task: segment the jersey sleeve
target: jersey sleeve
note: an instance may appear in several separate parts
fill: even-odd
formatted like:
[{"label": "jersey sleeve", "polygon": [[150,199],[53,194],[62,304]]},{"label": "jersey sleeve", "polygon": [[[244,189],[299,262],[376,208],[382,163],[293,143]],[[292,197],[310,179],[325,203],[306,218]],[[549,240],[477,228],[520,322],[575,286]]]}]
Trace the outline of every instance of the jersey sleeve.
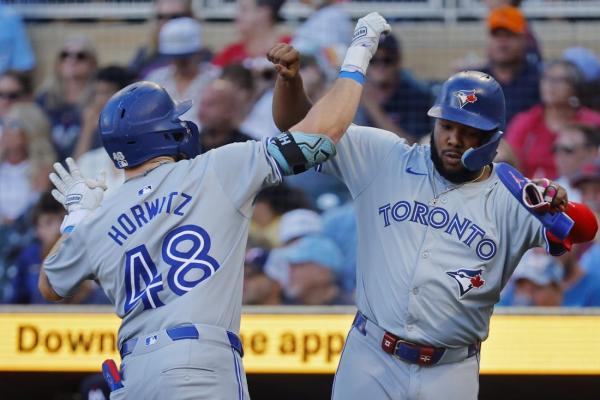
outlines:
[{"label": "jersey sleeve", "polygon": [[506,272],[512,273],[521,259],[522,255],[528,250],[535,247],[541,247],[545,248],[546,252],[554,256],[562,254],[564,250],[563,246],[551,244],[546,235],[546,229],[541,222],[514,198],[500,181],[498,183],[504,191],[506,203],[502,204],[495,204],[494,207],[500,220],[499,224],[502,234],[503,240],[506,240],[508,244],[507,251],[510,253],[512,260],[506,264],[508,269],[510,265],[511,270]]},{"label": "jersey sleeve", "polygon": [[57,252],[47,258],[44,262],[44,268],[50,284],[56,293],[62,297],[70,297],[83,281],[94,277],[91,266],[89,262],[90,258],[85,240],[85,234],[80,226],[79,227],[70,234],[64,238],[60,244]]},{"label": "jersey sleeve", "polygon": [[266,139],[259,141],[250,141],[226,145],[211,151],[211,166],[223,190],[232,201],[235,207],[249,219],[252,215],[254,198],[261,189],[278,184],[282,181],[282,177],[275,161],[266,151]]},{"label": "jersey sleeve", "polygon": [[357,197],[369,184],[381,169],[387,157],[397,145],[404,146],[408,149],[404,140],[391,132],[379,129],[355,125],[351,125],[343,137],[336,145],[337,155],[321,165],[316,170],[335,176],[346,184],[353,198]]}]

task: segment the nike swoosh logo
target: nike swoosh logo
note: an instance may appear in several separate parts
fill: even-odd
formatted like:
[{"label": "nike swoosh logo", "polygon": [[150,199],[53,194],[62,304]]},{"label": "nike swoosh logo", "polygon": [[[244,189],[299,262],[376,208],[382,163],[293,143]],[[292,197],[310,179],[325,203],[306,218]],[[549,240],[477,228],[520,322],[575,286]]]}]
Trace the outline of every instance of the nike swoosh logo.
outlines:
[{"label": "nike swoosh logo", "polygon": [[428,173],[423,173],[414,171],[410,166],[406,168],[406,172],[410,174],[417,175],[426,176],[427,174]]}]

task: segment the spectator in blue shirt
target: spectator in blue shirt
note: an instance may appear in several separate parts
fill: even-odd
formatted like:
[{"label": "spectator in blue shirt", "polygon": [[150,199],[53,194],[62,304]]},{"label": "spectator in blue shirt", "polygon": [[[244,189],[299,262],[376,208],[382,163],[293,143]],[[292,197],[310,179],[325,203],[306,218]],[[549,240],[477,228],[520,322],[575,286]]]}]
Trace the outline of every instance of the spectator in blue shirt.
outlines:
[{"label": "spectator in blue shirt", "polygon": [[578,260],[575,252],[568,252],[560,257],[563,264],[565,272],[565,276],[563,282],[563,306],[588,307],[600,307],[600,275],[591,274],[583,268]]},{"label": "spectator in blue shirt", "polygon": [[[593,162],[584,164],[580,169],[571,182],[572,186],[580,191],[582,202],[590,207],[595,213],[597,217],[600,216],[600,159]],[[581,267],[590,274],[600,276],[600,240],[597,238],[593,245],[581,256]]]},{"label": "spectator in blue shirt", "polygon": [[342,253],[343,258],[338,277],[341,288],[348,293],[353,293],[356,287],[356,259],[357,237],[356,219],[354,207],[352,201],[345,204],[331,209],[322,214],[323,234],[333,240],[340,249]]},{"label": "spectator in blue shirt", "polygon": [[427,112],[431,105],[431,95],[425,84],[416,80],[408,70],[402,67],[402,54],[400,42],[391,34],[381,38],[377,51],[370,62],[363,98],[355,120],[356,124],[376,127],[391,131],[412,143],[429,133],[431,124]]},{"label": "spectator in blue shirt", "polygon": [[0,75],[8,70],[27,72],[31,71],[35,66],[35,58],[24,25],[20,16],[13,10],[7,6],[0,4]]},{"label": "spectator in blue shirt", "polygon": [[164,24],[171,20],[186,17],[194,17],[190,0],[156,0],[154,7],[154,15],[151,24],[151,31],[148,44],[138,48],[129,66],[130,70],[135,73],[138,78],[143,79],[155,70],[168,65],[171,60],[169,57],[161,56],[158,51],[158,47],[159,33]]},{"label": "spectator in blue shirt", "polygon": [[563,268],[559,260],[545,253],[543,249],[539,248],[537,249],[532,249],[525,253],[517,267],[509,283],[502,293],[499,305],[506,306],[560,306],[562,301],[562,291],[561,286],[563,274]]}]

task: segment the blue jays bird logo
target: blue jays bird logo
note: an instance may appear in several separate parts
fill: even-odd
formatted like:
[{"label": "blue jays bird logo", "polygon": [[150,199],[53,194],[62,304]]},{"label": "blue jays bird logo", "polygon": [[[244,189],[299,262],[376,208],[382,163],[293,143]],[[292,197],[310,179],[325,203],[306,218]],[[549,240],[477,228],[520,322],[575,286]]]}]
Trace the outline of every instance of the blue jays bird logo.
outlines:
[{"label": "blue jays bird logo", "polygon": [[460,108],[463,108],[466,104],[471,103],[475,103],[478,99],[478,98],[475,93],[475,90],[459,90],[454,93],[454,95],[458,98],[459,102]]},{"label": "blue jays bird logo", "polygon": [[460,292],[460,297],[462,297],[474,288],[479,288],[483,286],[485,282],[482,278],[483,269],[476,270],[464,269],[458,269],[460,270],[445,272],[450,276],[455,279],[458,284]]}]

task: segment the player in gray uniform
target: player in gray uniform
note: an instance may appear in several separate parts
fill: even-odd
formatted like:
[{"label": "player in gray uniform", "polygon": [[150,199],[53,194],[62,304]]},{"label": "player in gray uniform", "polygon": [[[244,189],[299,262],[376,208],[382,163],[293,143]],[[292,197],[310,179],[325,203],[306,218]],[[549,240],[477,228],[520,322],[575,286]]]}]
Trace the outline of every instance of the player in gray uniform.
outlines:
[{"label": "player in gray uniform", "polygon": [[[365,73],[372,51],[356,51],[353,41],[337,81],[329,93],[312,107],[303,92],[296,51],[288,45],[278,45],[267,55],[279,72],[274,103],[274,115],[280,129],[311,130],[329,135],[336,142],[337,156],[322,164],[321,171],[338,177],[346,184],[355,202],[358,238],[356,303],[359,310],[347,339],[334,382],[333,399],[426,399],[462,400],[478,398],[479,344],[486,339],[494,305],[524,252],[531,247],[544,246],[553,254],[560,254],[573,242],[590,240],[598,227],[593,223],[586,235],[559,240],[546,230],[556,227],[531,212],[499,178],[500,167],[493,163],[505,116],[504,99],[500,86],[490,76],[473,71],[456,74],[447,81],[429,115],[436,119],[430,145],[408,145],[394,134],[382,130],[354,125],[347,129],[335,119],[339,110],[353,109],[360,99]],[[549,210],[556,213],[582,207],[567,204],[566,191],[550,181],[545,189],[529,184],[532,207]],[[374,49],[381,31],[365,28],[359,24],[354,34],[364,42],[370,37]],[[577,232],[587,223],[581,215],[592,215],[585,210],[569,214]],[[544,219],[554,214],[544,213]]]},{"label": "player in gray uniform", "polygon": [[115,306],[115,312],[122,319],[117,343],[122,357],[121,373],[111,361],[102,366],[112,391],[110,399],[249,399],[242,361],[243,350],[238,337],[242,298],[243,262],[254,198],[261,188],[279,183],[283,175],[303,170],[327,159],[335,150],[330,139],[318,135],[284,134],[276,138],[228,145],[198,156],[198,131],[194,124],[178,118],[191,106],[191,102],[175,103],[162,87],[149,82],[138,82],[125,88],[113,96],[102,111],[99,127],[104,146],[118,168],[125,168],[126,181],[113,196],[102,202],[103,182],[83,178],[73,159],[67,159],[68,171],[57,163],[51,179],[56,187],[53,193],[69,212],[61,228],[64,235],[45,261],[38,286],[47,299],[58,300],[71,295],[85,279],[97,279]]}]

